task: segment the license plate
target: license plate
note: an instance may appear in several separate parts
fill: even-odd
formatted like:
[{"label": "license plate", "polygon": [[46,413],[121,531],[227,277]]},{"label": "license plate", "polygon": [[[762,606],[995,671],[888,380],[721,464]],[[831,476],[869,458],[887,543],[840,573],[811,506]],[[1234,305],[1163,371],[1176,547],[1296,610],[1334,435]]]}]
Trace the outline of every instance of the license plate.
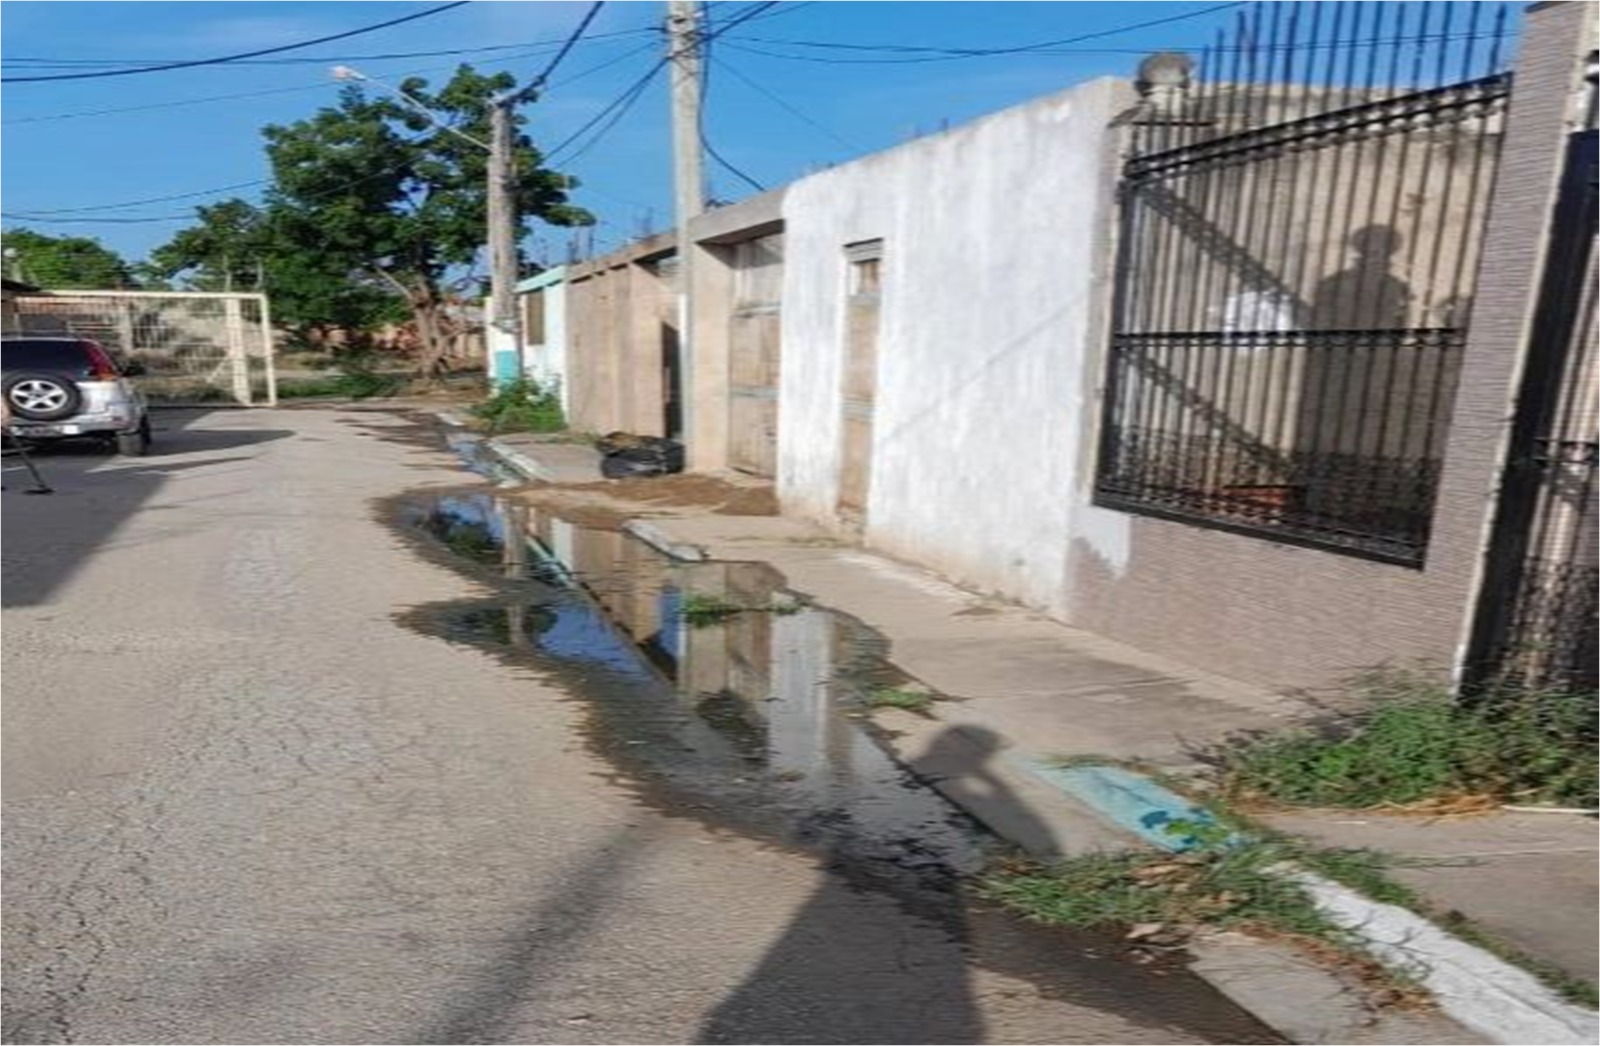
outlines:
[{"label": "license plate", "polygon": [[74,424],[68,424],[49,426],[30,426],[13,424],[11,428],[14,435],[22,437],[45,437],[81,434],[82,430],[81,426]]}]

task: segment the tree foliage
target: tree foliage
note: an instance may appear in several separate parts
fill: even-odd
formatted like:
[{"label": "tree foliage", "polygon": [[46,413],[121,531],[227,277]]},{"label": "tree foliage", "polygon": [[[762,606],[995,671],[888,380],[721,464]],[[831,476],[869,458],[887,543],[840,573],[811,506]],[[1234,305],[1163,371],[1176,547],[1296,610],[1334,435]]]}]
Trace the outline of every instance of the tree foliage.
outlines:
[{"label": "tree foliage", "polygon": [[201,291],[257,291],[261,289],[265,266],[271,251],[270,237],[261,211],[243,200],[231,199],[218,204],[197,208],[198,225],[180,232],[167,244],[153,251],[149,260],[151,267],[169,279],[181,277],[189,289]]},{"label": "tree foliage", "polygon": [[[420,108],[351,85],[342,92],[337,105],[291,125],[264,129],[274,179],[265,208],[275,254],[292,255],[305,274],[329,274],[340,284],[399,297],[410,311],[422,349],[421,370],[436,374],[445,352],[451,303],[478,296],[482,285],[473,269],[486,241],[488,155],[468,138],[488,142],[493,98],[516,86],[509,73],[483,77],[464,64],[441,90],[430,94],[426,79],[411,78],[398,85]],[[531,218],[558,225],[590,224],[590,214],[567,203],[566,192],[576,181],[541,166],[541,155],[518,129],[524,119],[513,116],[514,183],[519,217],[518,241]]]},{"label": "tree foliage", "polygon": [[406,319],[405,304],[394,292],[349,279],[348,266],[337,258],[298,245],[289,233],[300,225],[293,215],[274,209],[262,209],[236,198],[216,205],[196,209],[200,224],[185,230],[151,254],[150,268],[165,279],[179,279],[190,290],[270,293],[275,320],[304,336],[337,330],[356,334]]},{"label": "tree foliage", "polygon": [[0,232],[0,240],[5,252],[7,275],[42,288],[54,290],[109,290],[128,289],[138,286],[133,267],[119,255],[92,238],[78,237],[54,237],[23,229]]}]

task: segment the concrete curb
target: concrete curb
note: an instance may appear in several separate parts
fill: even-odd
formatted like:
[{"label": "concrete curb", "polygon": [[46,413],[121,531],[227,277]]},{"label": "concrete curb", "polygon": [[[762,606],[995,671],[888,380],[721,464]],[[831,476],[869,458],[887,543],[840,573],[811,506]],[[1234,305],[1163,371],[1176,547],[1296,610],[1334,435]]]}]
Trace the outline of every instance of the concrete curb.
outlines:
[{"label": "concrete curb", "polygon": [[[1303,886],[1323,913],[1358,937],[1367,951],[1394,967],[1415,971],[1449,1017],[1501,1044],[1591,1044],[1600,1039],[1600,1015],[1568,1003],[1527,972],[1478,947],[1456,937],[1409,910],[1371,900],[1353,890],[1302,869],[1286,866],[1282,873]],[[1162,830],[1168,825],[1183,820],[1209,820],[1209,815],[1189,801],[1144,776],[1120,767],[1087,766],[1064,768],[1022,759],[1037,775],[1107,819],[1164,849],[1179,851],[1191,848],[1194,840]]]},{"label": "concrete curb", "polygon": [[705,550],[697,545],[674,541],[656,525],[640,519],[631,519],[624,523],[621,529],[666,555],[673,558],[688,562],[703,562],[709,558]]},{"label": "concrete curb", "polygon": [[[1500,1044],[1593,1044],[1600,1036],[1600,1016],[1566,1002],[1528,973],[1452,935],[1407,910],[1373,901],[1344,887],[1300,869],[1286,868],[1284,872],[1302,884],[1322,911],[1358,936],[1374,956],[1403,968],[1422,970],[1421,978],[1450,1018]],[[1211,814],[1146,776],[1120,767],[1097,765],[1062,767],[1031,758],[1014,756],[1011,761],[1116,828],[1167,850],[1192,848],[1194,839],[1166,830],[1173,822],[1211,822]],[[1296,1009],[1254,993],[1239,994],[1240,984],[1225,984],[1202,969],[1197,972],[1288,1038],[1295,1039]],[[635,519],[621,528],[667,555],[686,562],[703,562],[709,558],[704,548],[677,542],[655,524]],[[537,463],[491,440],[485,443],[508,467],[538,479]],[[1319,1036],[1297,1038],[1302,1042],[1336,1041]]]}]

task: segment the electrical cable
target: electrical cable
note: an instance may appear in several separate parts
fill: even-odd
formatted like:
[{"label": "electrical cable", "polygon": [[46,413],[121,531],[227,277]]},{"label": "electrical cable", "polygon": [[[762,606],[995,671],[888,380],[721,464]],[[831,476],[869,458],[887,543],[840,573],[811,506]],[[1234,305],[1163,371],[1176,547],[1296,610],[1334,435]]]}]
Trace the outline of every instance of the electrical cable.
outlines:
[{"label": "electrical cable", "polygon": [[[282,94],[326,89],[326,83],[320,80],[315,84],[225,95],[180,99],[145,105],[7,119],[0,117],[0,125],[6,126],[30,123],[102,116],[229,101]],[[559,87],[573,82],[587,75],[655,47],[656,43],[651,41],[558,82],[552,86]],[[456,68],[444,65],[414,70],[403,75],[409,77]],[[544,53],[541,50],[506,56],[508,61]],[[601,34],[589,40],[626,35],[636,35],[640,30],[626,33]]]},{"label": "electrical cable", "polygon": [[845,147],[858,152],[869,151],[866,146],[850,141],[767,89],[758,82],[747,76],[722,57],[718,56],[713,60],[719,68],[728,72],[754,90],[760,93],[804,122],[809,124],[826,134]]},{"label": "electrical cable", "polygon": [[302,42],[228,56],[117,70],[48,75],[44,76],[0,77],[0,82],[36,82],[104,78],[229,63],[244,59],[282,52],[356,36],[438,14],[466,4],[470,0],[455,0],[446,4],[399,18],[349,31]]},{"label": "electrical cable", "polygon": [[[533,55],[543,53],[545,46],[553,47],[558,45],[557,37],[516,43],[429,51],[396,52],[362,55],[324,56],[305,56],[271,59],[240,59],[229,64],[247,65],[334,64],[474,54],[513,50],[525,47],[540,47]],[[123,65],[128,60],[23,58],[6,58],[6,64],[21,64],[39,67],[96,67]],[[645,34],[656,35],[660,31],[654,27],[620,30],[589,36],[590,41]]]},{"label": "electrical cable", "polygon": [[[11,217],[21,221],[61,223],[65,222],[116,221],[152,221],[183,220],[193,216],[180,216],[165,218],[96,219],[92,218],[68,219],[47,216],[98,210],[111,210],[147,205],[151,203],[213,195],[251,186],[271,184],[271,179],[260,179],[251,181],[169,196],[115,204],[86,207],[16,212],[0,216]],[[655,47],[653,41],[585,69],[556,83],[556,87],[564,86]],[[373,175],[377,177],[393,172],[391,168]],[[419,142],[424,135],[410,140]],[[586,130],[592,123],[579,131]],[[319,89],[325,85],[316,85]]]},{"label": "electrical cable", "polygon": [[515,96],[519,98],[543,86],[550,76],[560,64],[582,36],[603,7],[605,0],[595,0],[581,21],[575,28],[552,59],[530,84]]},{"label": "electrical cable", "polygon": [[1044,51],[1048,49],[1195,18],[1243,6],[1246,0],[1233,1],[1186,13],[1056,40],[999,48],[956,48],[944,49],[907,47],[899,45],[823,45],[846,49],[867,48],[892,52],[915,51],[934,51],[938,53],[902,58],[870,58],[852,59],[783,54],[751,48],[736,41],[728,42],[737,49],[772,57],[832,64],[904,64],[946,61]]},{"label": "electrical cable", "polygon": [[670,61],[664,57],[657,60],[648,71],[621,94],[580,128],[544,154],[544,163],[553,162],[562,151],[615,111],[613,119],[576,152],[565,158],[567,162],[591,148],[612,128],[643,93],[649,84]]},{"label": "electrical cable", "polygon": [[[734,27],[738,22],[730,23],[717,32],[710,32],[703,38],[701,53],[701,104],[698,111],[697,137],[702,148],[721,166],[760,192],[765,192],[765,186],[721,155],[711,142],[706,132],[705,118],[710,92],[710,73],[712,66],[712,43],[720,32]],[[757,4],[750,11],[757,13],[772,5]],[[754,16],[747,13],[741,20]]]}]

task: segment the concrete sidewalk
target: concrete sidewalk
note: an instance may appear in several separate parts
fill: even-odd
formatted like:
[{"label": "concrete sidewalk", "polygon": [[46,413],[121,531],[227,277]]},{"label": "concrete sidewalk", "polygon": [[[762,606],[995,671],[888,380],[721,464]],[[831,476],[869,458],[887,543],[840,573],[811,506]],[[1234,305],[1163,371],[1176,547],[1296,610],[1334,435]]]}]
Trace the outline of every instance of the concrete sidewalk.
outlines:
[{"label": "concrete sidewalk", "polygon": [[[1067,792],[1044,768],[1071,756],[1131,760],[1177,774],[1197,768],[1197,754],[1239,732],[1282,729],[1314,714],[1309,705],[1068,627],[1026,609],[985,599],[916,569],[837,542],[808,525],[782,518],[680,513],[635,520],[626,529],[679,559],[762,560],[782,572],[791,591],[829,609],[854,617],[887,638],[895,667],[938,696],[931,719],[887,708],[875,713],[899,755],[1001,835],[1042,858],[1147,845],[1098,804]],[[1457,910],[1515,947],[1578,977],[1596,976],[1595,822],[1573,814],[1507,814],[1458,819],[1388,818],[1338,812],[1273,817],[1274,826],[1329,845],[1373,848],[1443,862],[1396,873],[1440,910]],[[1552,1029],[1509,1033],[1495,1016],[1473,1023],[1481,1037],[1442,1017],[1393,1016],[1374,1023],[1337,976],[1280,947],[1223,938],[1196,947],[1196,969],[1294,1042],[1585,1041],[1584,1015],[1560,1012]],[[997,742],[1003,754],[987,764],[1029,809],[1023,818],[1008,804],[985,802],[983,782],[961,780],[959,767],[981,766]],[[952,775],[940,778],[935,760],[951,758]],[[971,754],[954,750],[951,737],[970,740]],[[1575,1038],[1563,1038],[1569,1020],[1578,1022]],[[1507,979],[1503,971],[1489,970],[1487,980]]]}]

